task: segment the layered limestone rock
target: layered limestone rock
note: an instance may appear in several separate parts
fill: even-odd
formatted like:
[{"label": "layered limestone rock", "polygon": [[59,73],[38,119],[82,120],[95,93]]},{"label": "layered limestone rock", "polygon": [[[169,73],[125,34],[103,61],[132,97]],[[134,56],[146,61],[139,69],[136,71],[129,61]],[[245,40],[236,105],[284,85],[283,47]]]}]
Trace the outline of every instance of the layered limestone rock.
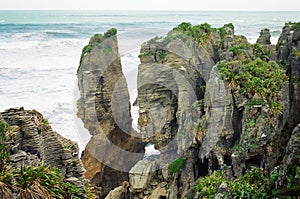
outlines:
[{"label": "layered limestone rock", "polygon": [[[300,32],[299,23],[287,23],[283,28],[280,37],[276,46],[277,52],[277,61],[287,67],[287,72],[290,79],[289,89],[290,93],[289,92],[290,98],[290,113],[287,126],[285,131],[289,134],[300,121],[300,81]],[[286,142],[289,137],[287,135]]]},{"label": "layered limestone rock", "polygon": [[[144,141],[154,143],[156,148],[161,151],[160,159],[155,161],[158,166],[157,174],[153,174],[144,193],[136,192],[135,196],[141,198],[149,197],[148,192],[159,189],[158,184],[166,182],[169,188],[166,195],[171,198],[186,195],[197,178],[205,176],[217,170],[222,170],[223,175],[230,179],[242,176],[253,168],[262,168],[267,176],[279,165],[286,152],[287,144],[290,139],[292,130],[299,121],[298,94],[297,90],[299,74],[299,41],[298,26],[291,24],[285,26],[276,48],[270,41],[270,33],[269,29],[263,29],[256,44],[250,44],[244,36],[234,34],[234,27],[230,23],[219,29],[212,28],[206,24],[192,26],[187,23],[182,23],[163,38],[155,38],[143,44],[140,56],[141,62],[138,75],[138,86],[139,124]],[[171,178],[165,178],[159,176],[163,173],[162,165],[168,165],[179,156],[185,158],[185,165]],[[287,78],[285,69],[282,65],[287,66],[287,73],[291,78]],[[150,182],[156,182],[156,186],[152,186]],[[297,147],[293,142],[292,146]]]},{"label": "layered limestone rock", "polygon": [[[84,184],[87,182],[83,175],[84,171],[81,161],[79,160],[78,153],[79,150],[77,144],[63,137],[54,131],[52,129],[47,120],[38,112],[34,110],[26,110],[22,107],[20,108],[12,108],[0,113],[0,120],[9,124],[12,130],[8,140],[5,144],[10,155],[10,159],[9,166],[16,168],[20,168],[25,165],[30,166],[35,166],[40,165],[43,161],[45,166],[49,166],[60,169],[65,180],[77,186],[78,189],[84,193]],[[82,194],[82,198],[86,198],[86,196]]]},{"label": "layered limestone rock", "polygon": [[270,45],[271,43],[271,39],[270,41],[271,36],[270,31],[269,29],[265,29],[261,30],[259,38],[258,38],[256,43],[258,43],[264,45]]},{"label": "layered limestone rock", "polygon": [[132,121],[130,113],[129,95],[125,78],[122,72],[122,68],[119,55],[117,38],[115,29],[111,29],[103,35],[95,35],[91,38],[89,43],[83,50],[77,75],[80,94],[77,104],[78,108],[78,116],[83,121],[85,128],[89,131],[92,136],[84,151],[82,158],[83,164],[86,170],[85,176],[92,181],[95,185],[100,186],[105,194],[113,188],[120,185],[123,181],[128,180],[128,173],[132,166],[143,157],[144,145],[138,137],[137,133],[132,128]]},{"label": "layered limestone rock", "polygon": [[[214,60],[207,50],[196,42],[192,37],[182,34],[177,30],[170,31],[167,37],[162,39],[158,38],[149,41],[143,44],[140,55],[141,64],[138,73],[138,94],[139,116],[139,126],[144,137],[145,141],[154,143],[156,148],[167,153],[174,150],[181,154],[185,148],[189,146],[196,133],[193,123],[187,123],[186,121],[193,121],[192,117],[196,118],[200,116],[199,100],[203,99],[204,93],[205,83],[209,78],[209,74],[211,69],[214,64]],[[185,138],[183,140],[178,137],[178,141],[183,143],[178,145],[171,142],[177,135],[178,130],[182,132],[181,138]],[[209,38],[207,48],[211,49],[213,55],[215,47]],[[186,129],[194,131],[194,135],[183,135]],[[194,104],[194,114],[190,114],[192,104]],[[174,158],[170,153],[170,158]],[[184,148],[177,148],[179,146]]]},{"label": "layered limestone rock", "polygon": [[298,195],[300,190],[300,177],[299,179],[300,171],[300,164],[299,166],[300,160],[300,124],[298,124],[293,131],[286,148],[284,157],[279,167],[274,170],[273,174],[273,176],[275,172],[278,177],[276,180],[276,189],[280,191],[279,192],[281,196],[292,195]]}]

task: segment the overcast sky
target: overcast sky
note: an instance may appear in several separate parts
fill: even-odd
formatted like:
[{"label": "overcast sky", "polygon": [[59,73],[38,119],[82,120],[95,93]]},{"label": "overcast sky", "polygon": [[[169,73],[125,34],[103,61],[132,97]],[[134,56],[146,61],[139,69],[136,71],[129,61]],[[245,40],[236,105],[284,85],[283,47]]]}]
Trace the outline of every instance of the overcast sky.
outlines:
[{"label": "overcast sky", "polygon": [[105,10],[275,10],[287,10],[300,11],[300,0],[0,0],[0,9],[82,9]]}]

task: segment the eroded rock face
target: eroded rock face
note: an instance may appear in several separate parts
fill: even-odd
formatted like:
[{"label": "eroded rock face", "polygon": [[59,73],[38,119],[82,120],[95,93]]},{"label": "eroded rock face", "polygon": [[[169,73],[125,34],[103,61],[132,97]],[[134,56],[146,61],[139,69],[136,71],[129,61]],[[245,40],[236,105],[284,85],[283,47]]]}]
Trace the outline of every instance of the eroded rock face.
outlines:
[{"label": "eroded rock face", "polygon": [[[298,195],[300,189],[299,185],[300,183],[300,179],[296,176],[299,176],[300,172],[299,166],[300,160],[300,124],[298,124],[295,128],[292,133],[292,135],[287,145],[284,157],[279,167],[275,172],[279,173],[278,174],[278,178],[276,182],[276,189],[280,190],[280,195]],[[292,183],[289,185],[287,184]]]},{"label": "eroded rock face", "polygon": [[[198,101],[202,99],[204,95],[205,81],[209,80],[210,71],[215,62],[209,52],[191,38],[186,35],[179,35],[177,31],[171,31],[166,38],[154,40],[144,43],[142,46],[140,57],[141,62],[138,73],[138,94],[139,116],[139,126],[144,137],[145,141],[154,143],[156,148],[169,155],[172,160],[173,155],[167,152],[174,151],[180,154],[191,144],[196,134],[192,117],[196,118],[200,116],[200,109]],[[208,43],[209,48],[214,49],[213,41]],[[190,114],[191,105],[194,104],[194,114]],[[195,133],[183,135],[187,129]],[[182,144],[171,143],[174,138]],[[182,132],[181,137],[177,137],[178,131]]]},{"label": "eroded rock face", "polygon": [[[35,166],[40,165],[43,160],[45,166],[49,166],[61,169],[62,174],[66,180],[71,182],[71,184],[75,184],[82,191],[86,181],[83,175],[84,169],[78,155],[79,150],[77,144],[63,137],[54,131],[52,129],[48,122],[43,117],[40,113],[34,110],[26,110],[22,107],[20,108],[12,108],[0,113],[0,120],[3,120],[11,126],[11,129],[14,129],[10,139],[6,143],[8,151],[11,155],[9,164],[15,168],[19,168],[24,165],[28,165]],[[86,198],[83,194],[82,198]]]},{"label": "eroded rock face", "polygon": [[132,191],[137,192],[143,192],[148,186],[150,182],[152,175],[154,172],[156,168],[155,167],[155,163],[151,162],[147,160],[142,160],[135,164],[130,171],[129,177],[130,181],[130,185],[132,189]]},{"label": "eroded rock face", "polygon": [[[210,174],[216,170],[221,170],[228,179],[241,176],[246,173],[253,167],[263,168],[266,176],[279,165],[284,155],[292,130],[299,121],[298,93],[299,66],[299,28],[293,30],[292,24],[285,27],[277,45],[277,51],[270,41],[270,33],[268,29],[263,29],[260,36],[255,45],[251,45],[244,36],[234,34],[233,26],[229,24],[220,29],[215,30],[205,29],[206,34],[195,42],[184,34],[197,34],[189,32],[190,26],[184,22],[181,27],[182,33],[178,36],[173,30],[164,38],[156,38],[142,45],[138,78],[138,104],[140,108],[139,124],[145,141],[154,143],[156,148],[162,152],[157,164],[159,165],[163,162],[173,160],[180,155],[185,158],[185,166],[172,179],[168,178],[162,180],[168,183],[167,195],[178,196],[178,194],[185,195],[197,178]],[[279,68],[277,72],[282,73],[282,81],[274,91],[266,89],[267,96],[255,90],[245,93],[241,90],[243,82],[237,85],[234,79],[239,77],[231,76],[231,80],[226,79],[227,70],[221,72],[219,66],[226,63],[233,64],[233,71],[242,71],[243,65],[250,63],[269,64]],[[289,83],[285,71],[275,61],[288,67],[287,71],[291,78]],[[158,173],[149,181],[161,181]],[[149,195],[140,193],[140,198],[145,198]],[[152,190],[159,188],[156,186],[152,186]]]},{"label": "eroded rock face", "polygon": [[259,38],[257,39],[257,43],[264,45],[270,45],[271,43],[271,39],[270,41],[271,36],[270,31],[269,29],[264,29],[262,30],[261,30]]},{"label": "eroded rock face", "polygon": [[113,188],[120,185],[124,180],[128,180],[128,173],[132,166],[143,157],[144,145],[138,137],[132,127],[132,121],[130,113],[129,95],[125,78],[122,72],[122,68],[119,55],[117,38],[115,29],[112,29],[103,35],[94,35],[90,40],[89,44],[83,50],[79,68],[77,73],[80,96],[77,103],[78,109],[78,117],[82,119],[84,125],[88,130],[92,136],[84,151],[82,158],[83,164],[86,170],[85,176],[93,182],[96,186],[101,186],[105,194]]},{"label": "eroded rock face", "polygon": [[277,54],[277,61],[281,63],[287,67],[287,72],[289,76],[290,80],[289,88],[290,94],[290,114],[286,128],[285,132],[292,132],[294,128],[300,121],[300,80],[299,82],[300,76],[300,28],[297,28],[292,24],[287,23],[283,28],[282,33],[280,37],[276,46]]}]

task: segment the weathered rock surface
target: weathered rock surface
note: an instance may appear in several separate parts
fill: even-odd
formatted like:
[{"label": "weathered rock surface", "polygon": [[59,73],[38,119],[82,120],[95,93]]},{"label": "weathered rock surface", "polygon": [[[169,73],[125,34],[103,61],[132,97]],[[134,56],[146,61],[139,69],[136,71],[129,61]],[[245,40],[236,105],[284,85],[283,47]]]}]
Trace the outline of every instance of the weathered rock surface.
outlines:
[{"label": "weathered rock surface", "polygon": [[[290,108],[290,113],[286,127],[285,132],[292,132],[294,128],[300,121],[300,80],[300,35],[300,28],[295,28],[292,23],[287,23],[283,28],[282,33],[280,37],[276,46],[277,52],[277,61],[281,63],[286,66],[287,70],[290,80],[289,86]],[[286,142],[289,137],[287,136]]]},{"label": "weathered rock surface", "polygon": [[270,45],[271,43],[271,39],[270,41],[271,36],[270,31],[269,29],[265,29],[261,30],[259,38],[258,38],[256,43],[258,43],[264,45]]},{"label": "weathered rock surface", "polygon": [[142,160],[133,166],[129,173],[129,180],[132,191],[137,192],[141,192],[145,190],[149,184],[152,176],[152,174],[155,170],[156,169],[154,163],[147,160]]},{"label": "weathered rock surface", "polygon": [[298,124],[293,131],[290,139],[286,148],[285,154],[283,159],[279,167],[276,172],[278,172],[278,177],[276,183],[276,189],[279,190],[280,195],[284,196],[292,194],[293,195],[298,195],[300,190],[300,177],[299,179],[300,171],[300,124]]},{"label": "weathered rock surface", "polygon": [[[12,108],[0,113],[0,120],[2,120],[9,124],[13,130],[10,138],[6,143],[10,157],[10,166],[17,168],[25,165],[34,166],[40,165],[43,160],[45,166],[49,166],[61,169],[62,174],[65,179],[74,179],[69,183],[76,185],[76,187],[84,193],[83,188],[87,180],[83,177],[84,169],[78,155],[79,150],[77,144],[63,137],[54,131],[52,129],[47,120],[45,120],[41,114],[34,110],[26,110],[23,107],[19,108]],[[87,198],[83,194],[81,198]]]},{"label": "weathered rock surface", "polygon": [[[286,25],[276,47],[270,43],[270,33],[269,29],[263,29],[255,45],[251,45],[244,36],[234,34],[233,24],[227,24],[221,29],[210,29],[204,24],[205,35],[196,32],[198,27],[189,32],[191,27],[186,22],[175,28],[164,38],[155,38],[143,44],[140,55],[141,65],[139,66],[138,83],[139,124],[144,141],[154,143],[156,148],[161,151],[160,159],[156,161],[159,169],[152,176],[146,192],[133,194],[140,199],[149,197],[148,191],[159,190],[158,186],[152,186],[150,182],[167,183],[166,195],[171,198],[185,195],[190,192],[191,187],[199,177],[206,176],[216,170],[221,170],[228,179],[239,177],[250,171],[252,167],[263,168],[267,176],[281,163],[284,156],[284,165],[300,164],[299,160],[295,158],[299,147],[295,138],[295,129],[291,139],[292,131],[300,121],[299,90],[299,51],[300,29],[292,24]],[[217,61],[221,64],[235,63],[235,71],[240,70],[245,60],[276,64],[275,61],[286,66],[291,81],[287,82],[283,73],[282,77],[283,81],[277,89],[276,94],[268,94],[264,98],[255,92],[243,94],[240,90],[242,86],[224,80],[224,71],[221,75]],[[171,161],[181,156],[185,158],[185,165],[179,172],[172,177],[163,178],[165,172],[161,165],[169,165]],[[220,188],[219,193],[214,198],[223,198],[222,191],[228,193],[226,197],[230,198],[229,190]],[[284,169],[282,176],[286,176],[291,172]],[[273,103],[277,104],[279,108],[274,110]],[[286,186],[286,178],[280,181]],[[195,34],[203,35],[199,40]],[[176,33],[179,28],[181,34]],[[263,98],[263,102],[259,102]]]},{"label": "weathered rock surface", "polygon": [[106,199],[122,199],[126,198],[126,195],[128,191],[129,183],[126,181],[124,181],[122,185],[122,186],[117,187],[111,191],[109,193],[105,198]]},{"label": "weathered rock surface", "polygon": [[[105,193],[125,181],[129,181],[129,194],[123,185],[113,190],[107,197],[148,198],[184,198],[187,193],[189,198],[200,198],[192,191],[198,179],[219,170],[227,180],[238,178],[251,171],[253,167],[262,169],[268,178],[271,172],[280,167],[279,176],[275,186],[283,195],[282,189],[286,189],[290,180],[285,177],[292,173],[295,177],[293,182],[298,183],[298,168],[290,165],[299,165],[298,127],[293,131],[296,125],[300,123],[299,83],[300,65],[299,26],[291,23],[286,24],[276,47],[270,43],[270,32],[267,28],[262,30],[256,44],[250,44],[244,36],[235,34],[233,24],[227,24],[220,28],[213,28],[208,24],[193,26],[188,23],[183,23],[171,31],[163,38],[155,38],[143,44],[139,55],[141,62],[138,73],[138,85],[139,127],[142,133],[138,135],[131,127],[128,90],[121,67],[116,36],[110,31],[104,35],[95,35],[83,52],[78,73],[80,96],[78,103],[78,115],[92,136],[82,158],[87,171],[86,175],[94,184],[102,187]],[[153,143],[161,153],[159,159],[141,161],[144,143]],[[215,198],[231,198],[230,188],[225,182],[216,188]],[[21,151],[14,159],[22,160],[24,155]],[[296,196],[295,187],[289,194]],[[124,149],[120,154],[118,148]],[[286,65],[286,69],[279,65]]]},{"label": "weathered rock surface", "polygon": [[113,188],[120,185],[123,181],[128,180],[128,173],[132,166],[143,157],[144,145],[138,137],[132,127],[132,121],[130,113],[129,95],[125,78],[122,72],[122,68],[119,55],[117,38],[115,29],[111,29],[103,35],[95,35],[91,38],[89,43],[83,50],[77,75],[80,94],[77,104],[78,108],[78,117],[82,119],[85,127],[89,131],[92,136],[84,151],[82,158],[83,164],[86,170],[85,176],[94,184],[101,187],[105,195]]}]

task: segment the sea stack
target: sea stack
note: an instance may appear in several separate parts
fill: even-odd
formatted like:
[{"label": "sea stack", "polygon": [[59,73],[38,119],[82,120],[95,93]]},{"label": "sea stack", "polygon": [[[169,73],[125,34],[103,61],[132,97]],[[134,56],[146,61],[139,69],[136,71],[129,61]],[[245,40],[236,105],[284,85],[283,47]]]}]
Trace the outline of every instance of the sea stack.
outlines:
[{"label": "sea stack", "polygon": [[102,35],[98,34],[94,35],[90,40],[88,45],[83,48],[81,59],[77,74],[80,97],[77,102],[78,110],[77,114],[84,124],[92,136],[83,153],[82,160],[84,166],[86,170],[85,176],[95,185],[102,187],[103,193],[106,194],[113,188],[121,185],[123,181],[128,181],[128,172],[133,165],[143,157],[144,149],[144,145],[138,137],[136,132],[132,128],[132,119],[130,113],[129,95],[126,81],[122,71],[120,56],[118,51],[117,30],[112,28]]}]

